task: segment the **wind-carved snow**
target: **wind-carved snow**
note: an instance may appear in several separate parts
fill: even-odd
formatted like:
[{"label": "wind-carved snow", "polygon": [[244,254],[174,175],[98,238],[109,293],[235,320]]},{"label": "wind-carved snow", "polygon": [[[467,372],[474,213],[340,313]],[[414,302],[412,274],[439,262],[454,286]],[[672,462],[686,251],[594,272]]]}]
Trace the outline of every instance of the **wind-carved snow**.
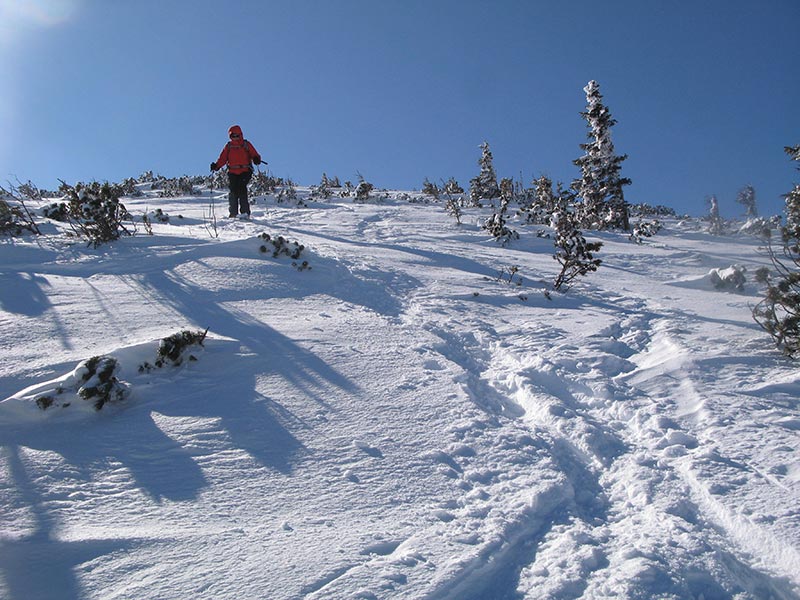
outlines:
[{"label": "wind-carved snow", "polygon": [[[137,236],[94,251],[53,242],[54,237],[6,241],[0,249],[8,265],[0,292],[0,592],[2,598],[426,598],[432,600],[615,598],[798,598],[800,378],[794,365],[779,356],[749,316],[759,290],[754,283],[734,292],[697,284],[713,269],[764,263],[748,238],[713,238],[674,224],[641,246],[616,233],[602,233],[604,265],[566,295],[542,293],[556,273],[551,241],[526,232],[506,249],[485,238],[477,209],[458,227],[438,204],[410,204],[392,197],[377,205],[338,200],[300,210],[258,199],[250,222],[222,221],[214,239],[203,222],[209,196],[157,200],[167,213],[184,214],[184,221],[153,225],[155,236]],[[57,385],[80,361],[95,355],[116,356],[129,397],[102,410],[35,407],[36,395]],[[183,328],[210,328],[199,360],[158,372],[139,372],[161,338]],[[258,236],[265,231],[304,243],[311,271],[259,253]],[[517,288],[497,275],[514,264],[525,281]],[[156,198],[125,199],[129,210],[152,208]]]}]

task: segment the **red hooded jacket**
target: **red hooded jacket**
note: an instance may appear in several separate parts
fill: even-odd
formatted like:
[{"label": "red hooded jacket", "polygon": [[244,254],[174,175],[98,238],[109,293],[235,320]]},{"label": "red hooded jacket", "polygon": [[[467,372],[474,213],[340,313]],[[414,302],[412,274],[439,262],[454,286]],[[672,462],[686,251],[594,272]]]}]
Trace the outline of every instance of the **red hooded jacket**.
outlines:
[{"label": "red hooded jacket", "polygon": [[260,155],[250,142],[244,139],[241,128],[237,125],[233,125],[229,130],[229,136],[239,136],[237,137],[231,137],[231,141],[227,143],[220,154],[218,159],[215,164],[215,170],[219,169],[223,166],[227,164],[229,173],[240,174],[252,170],[251,161],[261,161]]}]

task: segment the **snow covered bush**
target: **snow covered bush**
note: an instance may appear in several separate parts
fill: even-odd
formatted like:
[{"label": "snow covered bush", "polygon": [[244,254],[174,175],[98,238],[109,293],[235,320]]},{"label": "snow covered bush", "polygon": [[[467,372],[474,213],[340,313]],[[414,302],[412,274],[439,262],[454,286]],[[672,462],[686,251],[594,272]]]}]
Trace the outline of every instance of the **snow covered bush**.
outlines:
[{"label": "snow covered bush", "polygon": [[42,215],[46,218],[61,222],[67,222],[69,219],[69,208],[66,203],[62,202],[52,203],[47,205],[42,208]]},{"label": "snow covered bush", "polygon": [[119,239],[123,234],[130,235],[128,230],[122,222],[130,219],[130,215],[119,199],[121,192],[120,188],[107,183],[101,184],[94,182],[90,184],[77,183],[74,187],[63,182],[60,190],[66,197],[69,209],[68,214],[68,221],[77,234],[85,236],[91,245],[95,248],[104,243]]},{"label": "snow covered bush", "polygon": [[654,206],[646,203],[629,204],[630,216],[646,217],[653,216],[672,217],[676,217],[677,215],[674,209],[663,205],[658,205]]},{"label": "snow covered bush", "polygon": [[[17,236],[26,231],[39,234],[39,229],[33,217],[28,210],[25,204],[25,197],[31,198],[32,192],[21,191],[23,187],[17,188],[12,186],[10,191],[0,186],[0,235],[6,235]],[[36,195],[40,197],[38,189],[29,182],[29,186],[36,191]]]},{"label": "snow covered bush", "polygon": [[149,221],[154,222],[165,223],[169,223],[170,219],[170,215],[163,212],[161,208],[156,209],[148,212],[146,215]]},{"label": "snow covered bush", "polygon": [[287,179],[284,183],[277,195],[276,200],[279,203],[284,203],[297,202],[298,200],[297,191],[294,183],[291,179]]},{"label": "snow covered bush", "polygon": [[159,343],[156,358],[153,365],[147,362],[139,366],[139,372],[148,372],[156,368],[162,368],[166,366],[179,366],[188,360],[192,362],[197,360],[196,356],[191,352],[197,352],[198,347],[203,347],[203,343],[207,335],[208,329],[203,331],[197,330],[196,331],[184,330],[162,339]]},{"label": "snow covered bush", "polygon": [[483,228],[503,246],[505,246],[511,241],[515,239],[519,239],[519,235],[516,231],[511,229],[506,226],[506,215],[510,199],[508,195],[504,194],[501,200],[499,209],[484,223]]},{"label": "snow covered bush", "polygon": [[311,197],[314,199],[328,200],[332,195],[330,181],[324,171],[319,185],[311,187]]},{"label": "snow covered bush", "polygon": [[99,411],[106,403],[120,401],[128,395],[128,387],[117,379],[116,374],[119,368],[117,360],[110,356],[96,356],[85,361],[81,366],[83,370],[81,377],[82,384],[78,390],[78,395],[84,400],[93,402],[94,408]]},{"label": "snow covered bush", "polygon": [[769,219],[762,217],[756,217],[750,218],[743,224],[739,227],[738,232],[745,235],[749,235],[765,239],[769,238],[773,229],[779,228],[781,219],[777,216]]},{"label": "snow covered bush", "polygon": [[116,377],[119,367],[117,360],[113,356],[96,356],[81,362],[69,377],[51,393],[43,394],[35,398],[36,405],[43,411],[55,406],[64,408],[70,406],[75,395],[79,398],[92,403],[95,410],[101,410],[107,403],[120,401],[126,398],[130,392],[128,386]]},{"label": "snow covered bush", "polygon": [[439,186],[429,181],[427,177],[426,177],[423,183],[422,190],[423,193],[432,196],[436,199],[439,199],[440,191]]},{"label": "snow covered bush", "polygon": [[[772,337],[776,344],[785,354],[794,357],[800,354],[800,183],[786,197],[786,223],[781,229],[782,248],[779,255],[772,244],[768,244],[767,250],[776,273],[774,278],[764,278],[767,283],[766,296],[753,308],[753,316],[757,323]],[[800,161],[800,146],[785,148],[793,160]]]},{"label": "snow covered bush", "polygon": [[26,214],[20,206],[10,203],[4,199],[0,199],[0,235],[20,236],[24,231],[34,232],[38,231],[34,223]]},{"label": "snow covered bush", "polygon": [[191,196],[196,194],[192,179],[186,176],[181,176],[183,177],[167,179],[163,181],[161,188],[158,195],[165,198],[170,197]]},{"label": "snow covered bush", "polygon": [[708,276],[709,280],[716,289],[721,290],[730,290],[738,292],[743,291],[746,280],[746,268],[737,265],[733,265],[724,269],[712,269]]},{"label": "snow covered bush", "polygon": [[359,202],[365,202],[370,199],[370,194],[374,188],[373,184],[367,182],[359,173],[359,182],[354,191],[355,195],[354,201]]},{"label": "snow covered bush", "polygon": [[587,242],[582,233],[578,228],[577,220],[572,213],[564,211],[554,216],[556,232],[554,243],[556,250],[553,258],[558,261],[562,268],[554,281],[553,289],[557,291],[564,287],[569,288],[575,278],[597,270],[602,261],[592,255],[602,247],[602,242]]},{"label": "snow covered bush", "polygon": [[450,197],[445,203],[445,209],[449,215],[456,219],[456,222],[459,226],[461,223],[461,219],[463,215],[462,204],[462,198],[454,198]]},{"label": "snow covered bush", "polygon": [[[296,241],[291,242],[282,236],[273,237],[267,233],[263,233],[257,238],[263,242],[259,247],[259,251],[265,254],[270,252],[273,258],[278,258],[285,255],[295,261],[299,260],[306,246]],[[299,270],[310,270],[309,262],[304,260],[302,263],[293,262],[292,265]]]},{"label": "snow covered bush", "polygon": [[[284,182],[282,179],[274,177],[260,171],[256,171],[253,175],[248,185],[249,194],[254,197],[274,194],[278,187],[283,186]],[[227,177],[225,176],[219,187],[221,188],[227,186]],[[216,174],[222,177],[225,173],[222,171],[217,171]]]},{"label": "snow covered bush", "polygon": [[648,221],[642,221],[640,218],[633,227],[629,238],[636,243],[641,244],[644,238],[651,237],[658,233],[661,229],[661,224],[658,220]]}]

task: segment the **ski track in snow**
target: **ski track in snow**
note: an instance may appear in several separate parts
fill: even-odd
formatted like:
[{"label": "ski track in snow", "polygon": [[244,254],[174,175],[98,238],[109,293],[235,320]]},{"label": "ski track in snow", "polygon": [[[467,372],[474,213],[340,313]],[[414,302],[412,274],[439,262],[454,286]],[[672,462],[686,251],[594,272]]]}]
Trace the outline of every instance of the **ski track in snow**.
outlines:
[{"label": "ski track in snow", "polygon": [[[154,227],[160,235],[131,238],[94,252],[6,243],[11,256],[3,276],[18,292],[1,294],[0,331],[4,335],[0,419],[0,596],[4,598],[425,598],[431,600],[613,598],[799,598],[800,525],[798,448],[800,377],[748,319],[752,297],[708,290],[702,280],[707,269],[758,258],[722,242],[701,253],[709,238],[675,230],[638,247],[613,234],[603,234],[605,265],[568,294],[547,300],[540,293],[554,269],[549,240],[525,238],[503,250],[471,223],[457,228],[438,206],[339,203],[305,209],[255,208],[253,222],[223,222],[216,240],[202,227],[202,201],[164,199],[188,215],[185,224]],[[124,406],[74,415],[31,412],[30,399],[89,355],[105,352],[123,357],[123,375],[134,391]],[[135,373],[135,366],[152,353],[157,339],[186,326],[211,329],[199,361],[164,373]],[[302,241],[310,251],[308,273],[259,255],[254,237],[265,230]],[[525,280],[519,287],[497,279],[499,269],[517,263]]]}]

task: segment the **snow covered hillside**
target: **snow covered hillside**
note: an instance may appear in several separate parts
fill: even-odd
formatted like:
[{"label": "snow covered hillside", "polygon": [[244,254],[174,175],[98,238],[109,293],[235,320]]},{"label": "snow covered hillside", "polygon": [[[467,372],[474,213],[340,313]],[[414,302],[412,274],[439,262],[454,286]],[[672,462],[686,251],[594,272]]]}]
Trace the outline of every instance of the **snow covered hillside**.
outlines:
[{"label": "snow covered hillside", "polygon": [[[565,294],[544,295],[557,271],[552,241],[511,220],[521,237],[503,249],[479,227],[491,209],[467,209],[461,226],[437,203],[410,203],[406,194],[360,205],[347,198],[295,207],[259,198],[250,221],[220,220],[216,238],[209,222],[209,191],[195,197],[123,199],[134,216],[160,207],[170,221],[94,249],[65,235],[62,224],[47,222],[42,235],[0,239],[0,599],[426,599],[433,600],[623,598],[800,599],[800,369],[780,355],[750,314],[762,291],[751,278],[739,292],[715,289],[709,272],[736,264],[751,272],[767,263],[754,237],[705,235],[698,223],[669,222],[661,233],[638,246],[619,233],[586,234],[603,242],[601,267]],[[179,365],[154,366],[160,340],[179,332],[209,330]],[[98,410],[80,394],[107,381],[120,392]],[[300,257],[273,256],[271,241],[279,236],[304,246]],[[113,356],[117,371],[91,377],[87,358]],[[215,190],[217,215],[226,200]]]}]

